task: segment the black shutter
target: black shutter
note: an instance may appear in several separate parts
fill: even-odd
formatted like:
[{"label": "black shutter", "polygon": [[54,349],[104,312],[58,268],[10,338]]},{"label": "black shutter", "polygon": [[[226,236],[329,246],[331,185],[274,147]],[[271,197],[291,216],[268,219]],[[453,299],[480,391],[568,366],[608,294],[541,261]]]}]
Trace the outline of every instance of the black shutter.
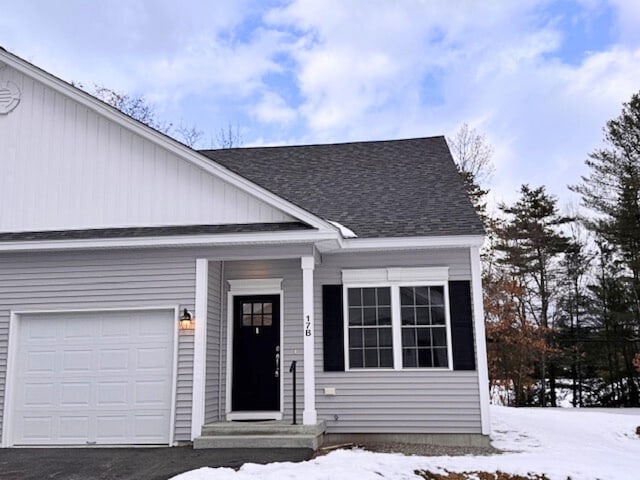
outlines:
[{"label": "black shutter", "polygon": [[471,303],[471,290],[469,281],[449,281],[449,287],[450,307],[452,334],[453,366],[454,370],[475,370],[475,360],[474,337],[473,321]]},{"label": "black shutter", "polygon": [[323,340],[324,362],[324,371],[344,371],[344,353],[343,312],[342,285],[323,285],[322,293],[323,311]]}]

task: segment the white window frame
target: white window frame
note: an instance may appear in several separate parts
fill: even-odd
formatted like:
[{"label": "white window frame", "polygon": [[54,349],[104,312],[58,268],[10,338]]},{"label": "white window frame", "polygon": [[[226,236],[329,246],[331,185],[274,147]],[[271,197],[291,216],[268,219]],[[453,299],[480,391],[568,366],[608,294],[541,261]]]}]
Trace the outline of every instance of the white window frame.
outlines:
[{"label": "white window frame", "polygon": [[[421,268],[387,268],[342,270],[343,296],[343,319],[345,371],[377,371],[453,371],[453,365],[451,326],[448,283],[449,279],[449,267],[423,267]],[[402,363],[402,353],[400,287],[421,287],[443,287],[444,297],[448,367],[411,367],[403,368]],[[391,318],[393,358],[393,368],[351,368],[349,364],[349,313],[348,288],[390,288],[391,300]]]}]

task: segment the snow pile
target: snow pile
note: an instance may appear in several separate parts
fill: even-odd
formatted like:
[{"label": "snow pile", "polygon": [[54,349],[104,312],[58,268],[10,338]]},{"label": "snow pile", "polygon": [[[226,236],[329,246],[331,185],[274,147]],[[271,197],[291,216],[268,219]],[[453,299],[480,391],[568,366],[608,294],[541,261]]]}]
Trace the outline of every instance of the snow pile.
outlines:
[{"label": "snow pile", "polygon": [[274,463],[266,465],[246,464],[238,471],[222,468],[204,468],[178,475],[174,480],[283,480],[288,479],[325,480],[355,479],[360,480],[379,479],[419,479],[412,473],[416,470],[429,470],[440,473],[444,471],[502,471],[514,474],[544,473],[552,480],[597,480],[630,480],[640,478],[640,438],[634,432],[640,424],[640,409],[615,410],[519,409],[493,406],[492,411],[492,442],[495,447],[505,451],[502,455],[451,457],[422,457],[375,453],[357,450],[340,450],[307,462],[295,463]]},{"label": "snow pile", "polygon": [[327,221],[339,230],[342,237],[346,239],[351,238],[357,238],[357,235],[352,230],[345,226],[337,222],[329,220],[327,220]]}]

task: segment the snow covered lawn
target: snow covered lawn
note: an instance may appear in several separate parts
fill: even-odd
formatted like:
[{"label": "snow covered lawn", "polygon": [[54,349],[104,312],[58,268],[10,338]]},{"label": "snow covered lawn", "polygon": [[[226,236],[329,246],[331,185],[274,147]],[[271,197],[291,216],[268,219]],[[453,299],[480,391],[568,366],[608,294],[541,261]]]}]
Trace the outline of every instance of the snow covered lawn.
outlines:
[{"label": "snow covered lawn", "polygon": [[503,472],[514,474],[545,474],[550,480],[597,480],[640,480],[640,438],[635,432],[640,423],[640,409],[613,410],[557,409],[520,409],[492,406],[492,444],[506,453],[490,456],[437,457],[404,456],[397,454],[374,453],[360,450],[339,450],[306,462],[296,463],[274,463],[266,465],[246,464],[237,471],[226,468],[203,468],[176,476],[173,480],[280,480],[291,479],[320,480],[419,479],[415,470],[425,470],[437,473],[470,471]]}]

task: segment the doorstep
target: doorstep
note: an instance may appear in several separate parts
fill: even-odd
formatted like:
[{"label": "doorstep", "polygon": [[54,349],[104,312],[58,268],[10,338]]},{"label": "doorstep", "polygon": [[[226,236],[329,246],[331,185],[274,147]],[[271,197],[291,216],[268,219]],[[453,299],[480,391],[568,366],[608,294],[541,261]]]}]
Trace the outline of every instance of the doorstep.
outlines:
[{"label": "doorstep", "polygon": [[239,421],[217,422],[202,426],[202,435],[193,440],[193,449],[220,449],[227,448],[258,449],[262,448],[273,449],[310,449],[316,451],[321,444],[323,436],[326,429],[325,422],[322,421],[314,425],[294,425],[285,421],[269,420],[271,421]]}]

